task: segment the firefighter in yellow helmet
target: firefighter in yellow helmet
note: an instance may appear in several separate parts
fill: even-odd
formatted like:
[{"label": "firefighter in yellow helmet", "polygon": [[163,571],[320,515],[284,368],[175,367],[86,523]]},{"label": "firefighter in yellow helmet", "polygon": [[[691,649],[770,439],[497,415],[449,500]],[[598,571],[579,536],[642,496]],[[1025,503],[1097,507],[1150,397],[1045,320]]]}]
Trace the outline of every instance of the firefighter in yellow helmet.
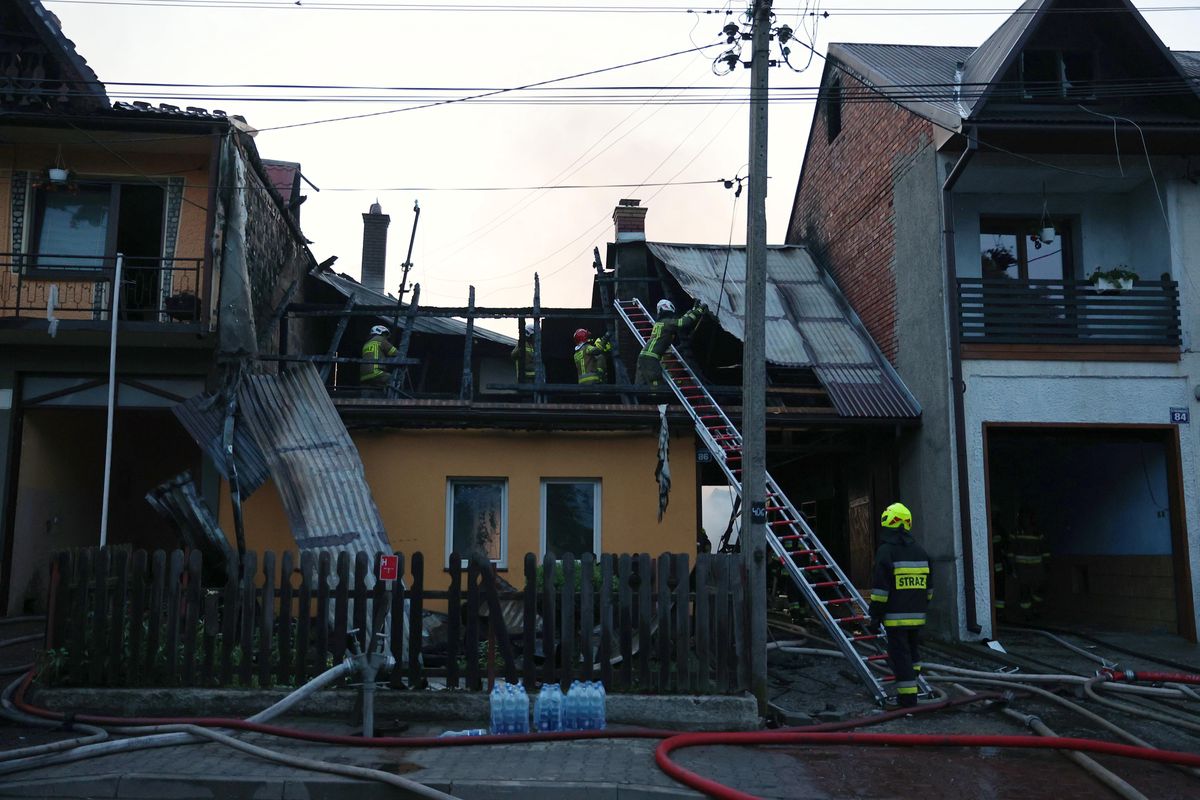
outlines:
[{"label": "firefighter in yellow helmet", "polygon": [[884,531],[875,561],[869,611],[873,631],[881,625],[886,629],[888,655],[896,682],[898,704],[903,707],[916,706],[919,689],[917,680],[922,668],[919,653],[919,633],[926,621],[926,611],[933,594],[930,578],[930,562],[928,554],[911,536],[912,514],[902,503],[893,503],[884,510],[881,521]]}]

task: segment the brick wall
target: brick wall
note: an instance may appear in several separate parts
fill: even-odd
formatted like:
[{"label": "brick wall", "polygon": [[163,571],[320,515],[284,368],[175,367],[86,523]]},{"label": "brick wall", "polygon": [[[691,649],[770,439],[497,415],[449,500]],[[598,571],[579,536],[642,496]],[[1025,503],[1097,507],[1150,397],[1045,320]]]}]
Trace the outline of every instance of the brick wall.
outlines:
[{"label": "brick wall", "polygon": [[827,266],[887,358],[895,364],[898,348],[896,333],[896,302],[893,191],[895,174],[919,150],[931,143],[932,124],[910,112],[884,101],[860,83],[841,72],[843,97],[841,130],[831,143],[827,137],[826,104],[818,104],[786,239],[788,243],[806,242],[820,261]]}]

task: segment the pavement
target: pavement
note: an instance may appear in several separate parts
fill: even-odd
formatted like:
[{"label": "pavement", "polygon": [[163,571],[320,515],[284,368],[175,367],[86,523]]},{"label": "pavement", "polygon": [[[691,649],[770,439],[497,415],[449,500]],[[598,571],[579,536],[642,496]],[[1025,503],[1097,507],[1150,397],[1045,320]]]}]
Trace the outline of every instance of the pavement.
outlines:
[{"label": "pavement", "polygon": [[[677,751],[674,761],[702,775],[757,797],[808,800],[911,798],[1018,798],[1022,800],[1090,800],[1110,796],[1095,780],[1056,753],[997,749],[804,746],[757,747],[707,746]],[[398,774],[466,800],[481,798],[582,798],[606,800],[702,797],[663,774],[654,764],[655,741],[621,739],[443,748],[351,748],[239,733],[240,739],[297,756],[368,767]],[[352,780],[271,763],[217,744],[205,743],[105,756],[0,777],[0,798],[276,798],[280,800],[404,798],[405,793],[379,783]],[[800,721],[822,722],[877,712],[858,684],[831,659],[772,653],[772,699]],[[958,709],[902,718],[870,728],[872,732],[1026,734],[1020,726],[989,707],[966,706]],[[1149,798],[1167,800],[1200,797],[1200,779],[1170,767],[1125,759],[1096,757]],[[1042,664],[1083,674],[1097,666],[1041,636],[1008,630],[1000,638],[1009,651]],[[1200,735],[1114,712],[1111,718],[1160,747],[1200,753]],[[1061,735],[1109,739],[1113,737],[1055,706],[1022,697],[1011,704],[1021,712],[1037,714]],[[932,648],[925,658],[994,670],[1000,666],[977,645],[971,648]],[[1132,649],[1166,653],[1185,663],[1196,663],[1200,650],[1177,639],[1121,641]],[[0,724],[0,747],[11,748],[71,734],[28,730]],[[289,726],[340,733],[352,730],[343,716],[285,718]],[[412,722],[403,735],[423,736],[471,726],[460,719]],[[380,734],[388,734],[389,716],[380,715]]]}]

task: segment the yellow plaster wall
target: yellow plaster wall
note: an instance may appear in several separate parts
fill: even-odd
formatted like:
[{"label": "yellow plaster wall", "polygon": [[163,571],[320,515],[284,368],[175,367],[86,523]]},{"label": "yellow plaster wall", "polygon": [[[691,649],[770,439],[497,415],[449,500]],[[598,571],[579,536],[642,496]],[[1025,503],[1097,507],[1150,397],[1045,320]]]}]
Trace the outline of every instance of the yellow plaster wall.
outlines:
[{"label": "yellow plaster wall", "polygon": [[[179,259],[203,259],[208,204],[209,158],[206,152],[177,153],[145,152],[121,147],[119,141],[106,134],[106,145],[115,153],[110,153],[92,143],[64,145],[61,151],[63,161],[77,178],[91,180],[125,180],[143,182],[149,177],[165,186],[167,178],[180,177],[185,180],[175,257]],[[54,163],[59,154],[56,147],[24,143],[0,145],[0,253],[13,253],[11,221],[12,176],[15,171],[42,172]],[[90,311],[70,311],[71,306],[86,308],[90,306],[94,281],[40,281],[27,279],[22,287],[21,305],[44,308],[50,284],[57,283],[60,287],[60,309],[56,315],[63,319],[91,319]],[[17,280],[7,256],[0,258],[0,307],[15,305]],[[174,291],[197,290],[192,262],[177,262],[173,285]],[[26,197],[28,210],[25,219],[24,239],[25,251],[29,251],[33,234],[34,189],[30,189]],[[191,149],[198,150],[194,143],[188,143]]]},{"label": "yellow plaster wall", "polygon": [[[393,547],[406,553],[424,552],[428,566],[445,563],[447,479],[453,477],[508,478],[508,548],[509,579],[519,582],[525,552],[539,552],[541,478],[598,478],[601,482],[601,548],[603,552],[695,552],[696,528],[695,444],[691,434],[671,437],[672,488],[669,508],[660,524],[657,520],[657,484],[654,478],[658,437],[653,433],[576,433],[572,432],[380,430],[351,433],[362,458],[366,476]],[[280,551],[295,548],[277,491],[268,483],[255,492],[244,504],[248,548]],[[221,526],[232,539],[233,527],[227,487],[222,487],[220,515]]]}]

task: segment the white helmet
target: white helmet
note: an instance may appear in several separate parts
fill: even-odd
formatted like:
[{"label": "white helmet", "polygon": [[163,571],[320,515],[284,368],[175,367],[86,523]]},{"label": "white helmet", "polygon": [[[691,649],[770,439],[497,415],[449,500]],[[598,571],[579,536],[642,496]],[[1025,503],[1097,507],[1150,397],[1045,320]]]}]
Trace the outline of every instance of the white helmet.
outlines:
[{"label": "white helmet", "polygon": [[535,327],[533,323],[527,323],[524,328],[526,336],[532,337],[535,333]]},{"label": "white helmet", "polygon": [[370,330],[370,334],[374,336],[385,336],[389,334],[389,330],[386,326],[382,325],[374,325]]},{"label": "white helmet", "polygon": [[668,313],[672,314],[675,313],[675,307],[668,299],[661,299],[656,306],[656,313],[660,315],[664,313]]}]

